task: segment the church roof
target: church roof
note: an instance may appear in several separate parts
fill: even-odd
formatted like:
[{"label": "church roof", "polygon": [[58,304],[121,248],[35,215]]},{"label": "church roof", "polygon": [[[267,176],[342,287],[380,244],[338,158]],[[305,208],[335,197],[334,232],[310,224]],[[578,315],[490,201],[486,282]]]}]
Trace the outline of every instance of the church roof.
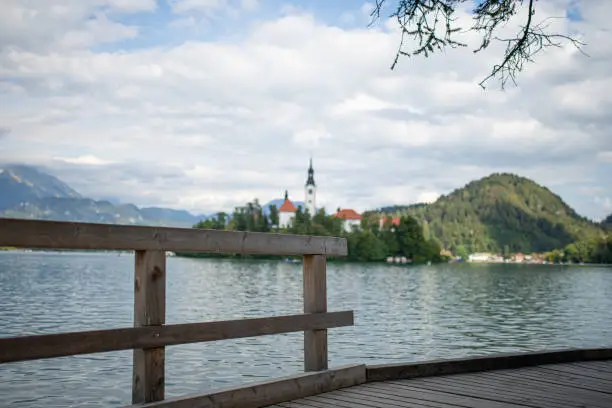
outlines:
[{"label": "church roof", "polygon": [[361,220],[362,216],[352,209],[341,209],[334,215],[336,218],[340,218],[346,220]]},{"label": "church roof", "polygon": [[279,212],[295,212],[298,210],[297,209],[293,203],[287,198],[285,198],[285,200],[279,209]]},{"label": "church roof", "polygon": [[314,179],[314,171],[312,163],[312,157],[310,160],[310,164],[308,170],[308,177],[305,185],[308,186],[316,186]]}]

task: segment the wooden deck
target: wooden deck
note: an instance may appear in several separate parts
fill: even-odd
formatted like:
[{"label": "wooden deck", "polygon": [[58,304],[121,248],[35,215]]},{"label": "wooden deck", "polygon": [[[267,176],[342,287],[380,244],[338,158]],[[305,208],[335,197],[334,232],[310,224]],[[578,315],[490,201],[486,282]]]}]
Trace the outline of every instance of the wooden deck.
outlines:
[{"label": "wooden deck", "polygon": [[398,380],[372,382],[270,406],[277,408],[322,408],[326,407],[357,408],[373,407],[378,408],[422,408],[426,407],[441,408],[471,407],[478,408],[526,408],[592,407],[605,408],[612,408],[612,360],[553,364],[529,367]]}]

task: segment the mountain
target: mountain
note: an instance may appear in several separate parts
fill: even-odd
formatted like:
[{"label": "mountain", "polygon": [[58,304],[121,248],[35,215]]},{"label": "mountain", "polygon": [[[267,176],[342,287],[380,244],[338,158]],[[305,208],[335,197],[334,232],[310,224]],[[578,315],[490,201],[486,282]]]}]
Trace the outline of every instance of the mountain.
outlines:
[{"label": "mountain", "polygon": [[0,212],[7,209],[25,202],[42,198],[50,197],[61,198],[81,198],[80,194],[58,179],[33,167],[21,165],[8,165],[6,166],[0,166]]},{"label": "mountain", "polygon": [[549,251],[556,248],[562,248],[575,241],[601,235],[602,231],[600,226],[579,215],[558,196],[546,188],[529,179],[511,174],[501,174],[497,173],[473,182],[442,197],[432,204],[410,207],[404,212],[428,224],[429,233],[441,242],[443,247],[453,250],[462,245],[470,252],[487,251],[534,252]]},{"label": "mountain", "polygon": [[55,177],[33,167],[22,165],[3,166],[0,170],[0,217],[101,223],[190,227],[207,216],[201,215],[193,215],[186,211],[156,207],[140,208],[132,204],[125,204],[113,203],[107,200],[95,200],[82,196],[63,182]]},{"label": "mountain", "polygon": [[144,219],[156,221],[162,223],[170,221],[174,223],[187,225],[191,226],[197,223],[198,221],[207,219],[208,215],[194,215],[184,210],[177,210],[159,207],[144,207],[139,210]]}]

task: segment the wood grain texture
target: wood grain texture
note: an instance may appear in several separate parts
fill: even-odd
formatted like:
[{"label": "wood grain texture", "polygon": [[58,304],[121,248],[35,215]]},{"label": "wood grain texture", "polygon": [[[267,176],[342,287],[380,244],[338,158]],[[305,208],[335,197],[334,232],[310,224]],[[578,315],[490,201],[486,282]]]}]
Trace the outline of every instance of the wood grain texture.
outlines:
[{"label": "wood grain texture", "polygon": [[285,255],[320,254],[343,256],[348,254],[346,238],[306,236],[282,234],[212,230],[185,228],[172,228],[137,226],[30,220],[0,218],[0,246],[58,249],[109,250],[159,250],[181,252],[197,252]]},{"label": "wood grain texture", "polygon": [[205,342],[319,329],[352,326],[354,322],[353,311],[338,311],[340,312],[319,313],[243,319],[238,320],[127,328],[17,337],[0,338],[0,363],[103,352],[142,348],[152,348],[200,342]]},{"label": "wood grain texture", "polygon": [[[134,305],[134,327],[155,327],[160,329],[165,322],[166,301],[166,260],[165,251],[157,250],[136,251],[135,258]],[[164,400],[165,380],[164,376],[165,368],[165,351],[163,347],[134,349],[133,354],[132,404]]]},{"label": "wood grain texture", "polygon": [[142,408],[230,408],[257,408],[276,404],[293,399],[305,397],[343,388],[362,384],[365,380],[365,365],[352,365],[313,373],[304,373],[278,379],[213,391],[208,393],[169,399],[160,402],[131,406]]},{"label": "wood grain texture", "polygon": [[[326,274],[326,260],[325,256],[319,255],[305,255],[303,258],[303,279],[304,313],[321,313],[327,311]],[[305,371],[315,371],[326,370],[328,367],[328,342],[326,329],[316,329],[304,331],[304,363]]]},{"label": "wood grain texture", "polygon": [[489,370],[514,368],[549,364],[612,359],[612,348],[601,348],[599,349],[577,349],[524,353],[502,354],[490,356],[420,362],[421,363],[406,363],[373,365],[367,367],[367,381],[381,381],[451,374],[484,371]]},{"label": "wood grain texture", "polygon": [[[568,374],[560,370],[581,368],[583,372],[595,371],[604,372],[612,367],[612,359],[599,362],[590,361],[577,364],[573,363],[542,365],[512,369],[494,370],[476,373],[466,373],[378,382],[371,382],[290,401],[276,403],[283,408],[325,408],[329,407],[352,408],[454,408],[463,407],[486,408],[582,408],[586,407],[601,408],[612,408],[612,382],[589,376],[579,376],[578,372]],[[524,373],[536,373],[537,375],[524,376]]]}]

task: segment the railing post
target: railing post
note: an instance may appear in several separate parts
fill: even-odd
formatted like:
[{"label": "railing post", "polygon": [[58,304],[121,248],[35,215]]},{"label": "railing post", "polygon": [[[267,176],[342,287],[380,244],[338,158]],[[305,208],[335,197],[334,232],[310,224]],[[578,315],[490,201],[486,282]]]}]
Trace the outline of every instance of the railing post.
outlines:
[{"label": "railing post", "polygon": [[[165,316],[166,260],[165,251],[157,250],[137,250],[135,254],[134,310],[134,327],[149,326],[162,326],[165,322]],[[146,349],[134,349],[133,356],[132,404],[159,401],[164,399],[165,347]]]},{"label": "railing post", "polygon": [[[303,255],[303,277],[304,313],[314,313],[327,312],[326,279],[326,257],[322,255]],[[319,330],[308,330],[304,332],[304,361],[305,371],[319,371],[328,369],[328,358],[327,329],[321,329]]]}]

